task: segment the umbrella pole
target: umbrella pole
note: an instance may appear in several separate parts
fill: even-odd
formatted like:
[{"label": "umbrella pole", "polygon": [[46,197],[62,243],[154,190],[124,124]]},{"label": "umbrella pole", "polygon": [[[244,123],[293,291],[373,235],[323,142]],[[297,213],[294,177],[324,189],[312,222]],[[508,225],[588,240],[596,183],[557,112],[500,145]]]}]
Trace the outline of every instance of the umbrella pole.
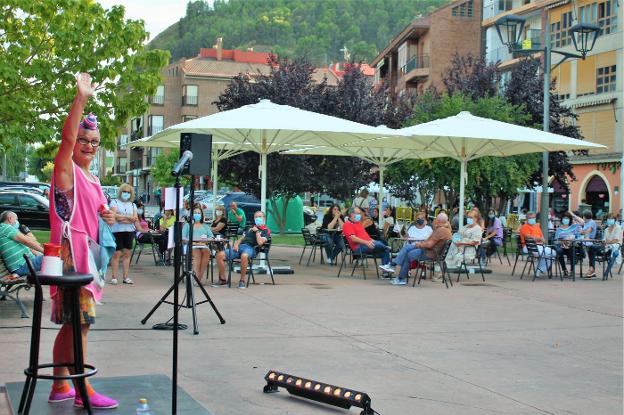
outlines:
[{"label": "umbrella pole", "polygon": [[261,153],[260,158],[261,180],[261,211],[265,213],[266,217],[266,186],[267,176],[266,172],[267,162],[267,153]]},{"label": "umbrella pole", "polygon": [[383,189],[384,185],[384,175],[385,165],[383,164],[378,165],[379,171],[379,193],[378,198],[379,196],[378,207],[379,212],[378,219],[378,225],[380,229],[383,227],[383,199],[384,193]]},{"label": "umbrella pole", "polygon": [[460,168],[460,188],[459,203],[459,207],[458,211],[459,217],[458,230],[464,227],[464,212],[465,190],[465,185],[467,177],[467,160],[463,159],[462,158]]},{"label": "umbrella pole", "polygon": [[213,215],[215,214],[217,205],[218,177],[217,179],[218,169],[218,159],[216,154],[213,154],[213,157],[211,161],[212,165],[212,178],[211,176],[212,182],[213,204]]}]

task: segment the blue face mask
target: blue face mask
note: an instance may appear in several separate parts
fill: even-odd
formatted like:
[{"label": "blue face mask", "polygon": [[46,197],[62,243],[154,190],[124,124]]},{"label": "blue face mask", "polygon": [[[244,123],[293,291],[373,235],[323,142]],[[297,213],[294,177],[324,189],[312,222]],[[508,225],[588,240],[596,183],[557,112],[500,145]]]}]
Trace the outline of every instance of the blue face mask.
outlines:
[{"label": "blue face mask", "polygon": [[614,219],[610,218],[612,219],[607,219],[606,224],[609,226],[613,226],[615,223],[615,219]]},{"label": "blue face mask", "polygon": [[466,224],[469,225],[473,224],[474,222],[472,218],[471,217],[467,217],[469,218],[466,218]]},{"label": "blue face mask", "polygon": [[564,225],[568,225],[570,223],[570,219],[566,217],[567,218],[563,218],[561,221],[562,224]]},{"label": "blue face mask", "polygon": [[534,218],[529,218],[528,220],[528,224],[533,225],[537,224],[536,223],[536,219]]},{"label": "blue face mask", "polygon": [[354,220],[357,222],[361,221],[362,217],[361,214],[355,214],[354,216]]},{"label": "blue face mask", "polygon": [[130,192],[122,192],[121,195],[121,199],[124,201],[128,201],[130,198],[130,194],[131,196]]},{"label": "blue face mask", "polygon": [[425,222],[425,220],[423,219],[417,219],[416,222],[417,225],[423,225]]},{"label": "blue face mask", "polygon": [[490,214],[487,216],[491,219],[495,218],[495,214]]},{"label": "blue face mask", "polygon": [[11,225],[16,229],[18,229],[20,225],[19,221],[17,221],[13,224]]},{"label": "blue face mask", "polygon": [[193,217],[195,221],[200,221],[201,219],[201,214],[197,213],[195,213],[194,212]]},{"label": "blue face mask", "polygon": [[254,217],[254,221],[255,225],[260,226],[261,226],[265,223],[264,222],[262,217],[256,217],[255,219]]}]

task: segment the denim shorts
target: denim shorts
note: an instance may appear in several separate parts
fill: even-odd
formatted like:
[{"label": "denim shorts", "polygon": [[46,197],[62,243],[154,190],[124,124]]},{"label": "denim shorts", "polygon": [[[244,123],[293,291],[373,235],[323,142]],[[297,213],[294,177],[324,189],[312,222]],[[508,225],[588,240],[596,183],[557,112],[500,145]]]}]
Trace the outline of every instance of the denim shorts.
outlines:
[{"label": "denim shorts", "polygon": [[225,250],[226,254],[226,259],[229,260],[236,259],[240,259],[242,253],[246,253],[250,259],[255,258],[255,252],[254,248],[249,245],[245,244],[239,244],[238,251],[234,251],[232,247]]}]

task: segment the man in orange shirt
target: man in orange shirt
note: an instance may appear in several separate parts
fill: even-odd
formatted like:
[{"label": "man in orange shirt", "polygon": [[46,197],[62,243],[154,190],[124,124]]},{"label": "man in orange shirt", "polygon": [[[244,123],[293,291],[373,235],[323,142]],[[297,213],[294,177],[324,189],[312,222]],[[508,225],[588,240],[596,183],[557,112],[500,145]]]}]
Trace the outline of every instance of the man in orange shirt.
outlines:
[{"label": "man in orange shirt", "polygon": [[[537,247],[540,257],[536,273],[538,277],[546,273],[552,264],[552,260],[557,254],[550,248],[544,246],[544,237],[540,226],[536,220],[536,212],[529,212],[526,214],[527,222],[520,226],[519,231],[520,242],[524,253],[528,253],[525,243],[526,238],[531,238],[538,244]],[[549,261],[548,266],[546,262],[547,258]]]}]

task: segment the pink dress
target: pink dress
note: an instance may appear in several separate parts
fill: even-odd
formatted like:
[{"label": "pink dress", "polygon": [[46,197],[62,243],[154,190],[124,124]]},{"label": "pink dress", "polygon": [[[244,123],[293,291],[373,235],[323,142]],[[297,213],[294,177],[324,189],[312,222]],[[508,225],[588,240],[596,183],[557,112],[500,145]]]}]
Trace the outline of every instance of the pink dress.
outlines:
[{"label": "pink dress", "polygon": [[[86,176],[82,169],[72,161],[74,177],[73,190],[73,206],[70,214],[69,221],[64,221],[56,210],[55,200],[54,177],[51,182],[49,215],[51,228],[50,242],[61,245],[63,238],[68,239],[71,252],[74,270],[80,273],[89,273],[89,253],[88,238],[98,242],[99,224],[99,210],[102,205],[107,203],[98,179],[92,180]],[[102,299],[102,288],[94,281],[84,288],[92,294],[97,303]],[[57,292],[56,287],[51,287],[51,297],[54,298]]]}]

